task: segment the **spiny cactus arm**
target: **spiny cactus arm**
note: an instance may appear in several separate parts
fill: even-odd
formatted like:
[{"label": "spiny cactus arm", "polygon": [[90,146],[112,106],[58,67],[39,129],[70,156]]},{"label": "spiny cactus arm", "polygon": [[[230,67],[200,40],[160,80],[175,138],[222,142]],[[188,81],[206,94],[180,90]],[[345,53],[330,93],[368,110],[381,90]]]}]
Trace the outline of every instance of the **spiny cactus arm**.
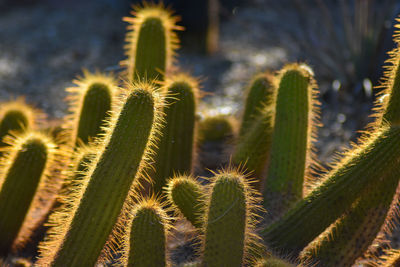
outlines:
[{"label": "spiny cactus arm", "polygon": [[127,264],[128,267],[149,267],[170,266],[170,265],[166,252],[166,237],[171,227],[169,224],[169,218],[166,212],[162,208],[164,205],[154,198],[140,200],[133,212],[133,219],[131,224],[130,239],[129,245],[130,249]]},{"label": "spiny cactus arm", "polygon": [[269,256],[262,259],[258,260],[257,260],[254,266],[255,267],[294,267],[295,265],[284,259],[279,258],[274,256]]},{"label": "spiny cactus arm", "polygon": [[205,194],[201,184],[191,176],[177,176],[170,180],[166,189],[166,194],[170,203],[174,206],[174,210],[181,214],[189,221],[198,229],[202,227],[203,219],[202,219],[205,207]]},{"label": "spiny cactus arm", "polygon": [[54,160],[56,152],[56,148],[53,142],[46,135],[36,132],[29,131],[13,137],[9,136],[4,140],[9,145],[4,156],[1,163],[0,186],[0,213],[2,218],[0,221],[0,254],[4,256],[10,251],[17,236],[30,209],[36,208],[33,202],[35,195],[42,188],[47,185],[46,180],[49,173],[50,164],[55,164]]},{"label": "spiny cactus arm", "polygon": [[67,118],[66,126],[71,132],[73,145],[78,146],[87,144],[95,138],[100,136],[103,132],[102,131],[105,121],[109,116],[112,109],[113,101],[117,94],[118,93],[117,82],[111,73],[109,75],[99,72],[91,73],[87,70],[83,70],[83,77],[78,77],[78,79],[74,80],[76,87],[72,87],[65,89],[69,94],[67,98],[69,105],[70,114]]},{"label": "spiny cactus arm", "polygon": [[48,233],[48,240],[41,245],[41,255],[36,265],[55,266],[94,266],[120,214],[126,214],[121,210],[126,199],[134,198],[139,177],[145,179],[145,170],[148,166],[155,144],[155,133],[159,131],[162,118],[162,101],[152,85],[146,83],[132,84],[128,83],[122,96],[119,108],[114,113],[105,132],[103,142],[100,146],[96,159],[87,172],[88,179],[83,179],[82,190],[78,190],[75,200],[71,200],[72,207],[68,207],[50,217],[50,222],[53,226]]},{"label": "spiny cactus arm", "polygon": [[247,177],[233,169],[229,169],[216,174],[212,179],[212,183],[209,186],[210,193],[206,195],[210,198],[206,201],[206,211],[203,225],[205,236],[202,243],[203,259],[204,266],[241,266],[246,263],[251,262],[257,251],[252,249],[259,248],[258,237],[254,232],[254,228],[258,221],[256,213],[259,207],[256,203],[259,200],[256,193],[249,185],[247,181]]},{"label": "spiny cactus arm", "polygon": [[0,104],[0,146],[3,146],[7,145],[3,142],[3,138],[11,131],[15,133],[21,133],[27,130],[33,129],[37,128],[38,124],[41,124],[45,117],[43,112],[30,106],[25,102],[24,98],[19,98],[14,101],[6,102]]},{"label": "spiny cactus arm", "polygon": [[125,39],[127,43],[125,47],[127,59],[121,62],[121,65],[127,68],[127,78],[134,80],[138,79],[141,80],[145,79],[150,80],[156,79],[163,80],[164,74],[168,72],[173,63],[175,51],[178,47],[178,39],[174,31],[183,29],[175,24],[180,18],[172,15],[171,11],[165,8],[161,2],[158,4],[153,4],[145,3],[143,7],[137,6],[131,13],[134,17],[124,17],[123,20],[129,23],[127,28],[128,32]]},{"label": "spiny cactus arm", "polygon": [[317,112],[318,108],[316,84],[313,78],[313,74],[309,67],[303,64],[292,64],[283,68],[278,76],[279,84],[276,98],[274,126],[272,134],[272,141],[270,151],[270,155],[267,178],[264,187],[264,206],[272,216],[279,216],[303,196],[303,190],[304,178],[309,167],[312,162],[312,139],[315,134],[317,123]]},{"label": "spiny cactus arm", "polygon": [[270,109],[265,109],[261,115],[259,116],[250,129],[248,129],[248,133],[240,138],[233,154],[232,159],[233,164],[238,166],[243,165],[250,171],[253,171],[252,175],[258,183],[254,186],[258,189],[261,189],[262,176],[266,166],[270,150],[271,140],[271,135],[273,128],[274,111]]},{"label": "spiny cactus arm", "polygon": [[158,149],[154,159],[154,167],[155,171],[151,175],[153,182],[152,187],[155,194],[160,193],[165,185],[168,178],[173,177],[175,173],[191,173],[192,169],[192,165],[194,158],[194,150],[195,116],[198,94],[198,84],[195,79],[185,74],[181,73],[173,76],[167,79],[164,88],[165,92],[169,97],[166,98],[166,108],[164,109],[165,117],[165,125],[159,135]]},{"label": "spiny cactus arm", "polygon": [[366,266],[377,267],[396,267],[400,265],[400,250],[398,249],[388,249],[383,251],[382,255],[376,258],[369,259]]},{"label": "spiny cactus arm", "polygon": [[365,190],[353,208],[339,219],[319,237],[307,246],[301,254],[302,260],[308,262],[315,262],[317,266],[350,266],[354,264],[355,260],[364,254],[382,228],[386,219],[390,221],[391,219],[388,213],[399,181],[400,173],[400,169],[394,169],[393,172],[387,174],[387,176],[379,179],[381,182],[374,186]]},{"label": "spiny cactus arm", "polygon": [[400,157],[400,152],[397,148],[400,144],[400,127],[384,127],[377,132],[371,133],[372,136],[361,141],[361,145],[349,151],[325,178],[325,182],[297,204],[281,219],[265,229],[262,233],[267,243],[282,253],[297,255],[303,248],[322,232],[349,208],[360,195],[367,186],[376,186],[378,182],[384,182],[376,179],[376,177],[386,177],[385,175],[395,171],[399,163]]},{"label": "spiny cactus arm", "polygon": [[249,131],[252,125],[257,119],[261,115],[265,105],[275,105],[276,86],[274,83],[274,76],[270,73],[262,73],[254,77],[248,90],[246,101],[240,128],[239,135],[241,138]]},{"label": "spiny cactus arm", "polygon": [[[390,57],[387,61],[388,65],[384,67],[387,69],[384,73],[384,81],[380,87],[384,89],[380,93],[380,97],[377,98],[377,102],[375,104],[375,110],[377,111],[374,116],[378,118],[377,119],[375,125],[380,126],[384,122],[400,124],[400,66],[400,46],[399,48],[400,40],[400,32],[398,29],[400,28],[400,24],[396,24],[395,27],[397,28],[394,35],[394,42],[396,43],[396,47],[388,53]],[[395,20],[400,22],[400,17]]]},{"label": "spiny cactus arm", "polygon": [[232,141],[236,134],[237,122],[233,117],[222,114],[213,115],[205,114],[203,118],[199,122],[197,129],[197,142],[200,146],[206,142],[211,142]]}]

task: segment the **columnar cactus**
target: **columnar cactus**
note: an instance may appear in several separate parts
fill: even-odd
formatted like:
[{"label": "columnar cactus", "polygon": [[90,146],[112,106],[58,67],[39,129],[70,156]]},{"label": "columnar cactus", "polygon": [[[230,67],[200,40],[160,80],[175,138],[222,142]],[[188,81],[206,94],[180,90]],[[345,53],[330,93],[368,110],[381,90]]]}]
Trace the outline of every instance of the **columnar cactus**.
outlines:
[{"label": "columnar cactus", "polygon": [[267,257],[259,260],[255,263],[254,267],[293,267],[296,266],[292,264],[286,260],[282,259],[273,256],[269,256]]},{"label": "columnar cactus", "polygon": [[9,252],[16,237],[20,230],[27,213],[31,209],[35,209],[35,194],[47,185],[46,180],[48,178],[50,165],[55,164],[56,152],[56,147],[49,137],[43,134],[36,132],[29,131],[15,137],[8,136],[5,141],[10,146],[8,146],[1,163],[0,190],[0,211],[2,219],[0,221],[0,254],[4,256]]},{"label": "columnar cactus", "polygon": [[133,218],[131,226],[129,245],[129,254],[128,261],[126,266],[133,267],[151,267],[170,266],[166,253],[166,239],[167,233],[170,227],[169,224],[169,218],[166,212],[162,209],[163,205],[157,200],[153,198],[144,199],[139,202],[134,209],[133,214]]},{"label": "columnar cactus", "polygon": [[198,125],[197,132],[197,140],[200,145],[206,142],[222,142],[231,141],[235,137],[236,127],[236,122],[234,118],[223,114],[211,115],[206,114],[203,119],[200,120]]},{"label": "columnar cactus", "polygon": [[267,177],[264,188],[264,206],[272,216],[278,216],[288,209],[291,205],[303,197],[303,187],[306,171],[310,166],[312,153],[311,146],[313,134],[315,134],[317,113],[316,87],[311,70],[305,65],[292,64],[283,68],[277,78],[279,82],[276,101],[274,124]]},{"label": "columnar cactus", "polygon": [[256,244],[258,240],[257,236],[252,232],[255,225],[257,223],[255,211],[259,207],[255,205],[256,196],[255,191],[251,188],[243,175],[232,170],[220,172],[213,177],[210,186],[209,200],[206,201],[206,206],[203,227],[205,236],[202,245],[204,266],[242,266],[254,253],[251,249],[258,246]]},{"label": "columnar cactus", "polygon": [[166,189],[167,196],[170,202],[174,207],[177,212],[185,217],[189,221],[197,228],[201,228],[203,220],[202,219],[205,207],[205,194],[204,190],[199,182],[190,176],[178,176],[170,180]]},{"label": "columnar cactus", "polygon": [[[385,219],[389,222],[392,220],[388,214],[400,177],[400,172],[396,169],[392,172],[385,172],[374,178],[381,181],[379,184],[366,189],[351,209],[346,213],[330,228],[322,235],[308,246],[302,254],[302,258],[315,261],[322,266],[344,266],[353,264],[356,259],[364,253],[376,237],[383,226]],[[392,64],[386,73],[386,81],[383,85],[384,87],[383,94],[385,97],[374,104],[377,111],[374,115],[378,119],[374,123],[371,128],[378,130],[386,124],[393,125],[398,125],[400,121],[399,97],[400,95],[400,74],[398,64],[400,57],[399,49],[395,48],[390,54],[391,56],[390,63]],[[396,37],[395,39],[396,44],[400,42]]]},{"label": "columnar cactus", "polygon": [[155,171],[151,176],[153,180],[153,189],[156,194],[160,193],[166,184],[167,179],[172,177],[177,173],[191,173],[194,153],[194,146],[195,116],[198,93],[198,84],[195,79],[185,74],[178,74],[167,79],[164,88],[165,92],[169,97],[166,98],[166,108],[164,109],[165,117],[165,126],[160,133],[158,137],[160,139],[157,152],[154,158],[154,167]]},{"label": "columnar cactus", "polygon": [[374,187],[388,179],[381,173],[390,173],[395,172],[400,160],[400,152],[397,148],[400,143],[400,126],[393,126],[391,127],[384,127],[380,130],[372,133],[369,138],[365,137],[361,144],[348,152],[341,161],[337,163],[336,167],[323,178],[324,182],[306,197],[298,203],[281,219],[265,229],[263,232],[264,237],[268,243],[283,253],[290,253],[296,255],[310,242],[321,233],[340,216],[347,211],[365,189],[369,186]]},{"label": "columnar cactus", "polygon": [[246,134],[240,138],[232,157],[232,162],[236,165],[243,164],[248,170],[253,171],[252,175],[258,183],[254,186],[261,191],[261,187],[263,175],[270,152],[271,138],[271,134],[273,130],[274,109],[265,107],[265,109],[258,117]]},{"label": "columnar cactus", "polygon": [[159,129],[162,118],[162,101],[151,84],[144,83],[132,84],[128,83],[124,92],[117,110],[110,119],[104,138],[100,143],[96,159],[91,165],[82,184],[82,190],[76,190],[75,200],[71,200],[72,206],[57,212],[50,218],[50,222],[53,226],[48,233],[48,240],[41,245],[41,255],[37,265],[54,266],[93,266],[106,242],[120,214],[126,214],[121,210],[127,197],[133,197],[139,178],[145,178],[146,169],[154,148],[155,134]]},{"label": "columnar cactus", "polygon": [[262,116],[263,110],[266,105],[269,106],[275,104],[276,87],[274,83],[274,76],[270,73],[261,73],[254,77],[248,89],[246,101],[241,123],[239,134],[240,137],[244,136],[250,129],[259,116]]},{"label": "columnar cactus", "polygon": [[39,122],[43,119],[44,115],[41,111],[35,109],[26,104],[23,98],[20,98],[16,100],[9,102],[1,103],[0,108],[0,146],[4,146],[6,145],[3,141],[4,137],[11,132],[17,133],[21,133],[27,130],[34,129],[36,128],[38,122]]},{"label": "columnar cactus", "polygon": [[90,141],[104,133],[105,120],[109,117],[112,107],[113,98],[116,97],[117,91],[117,83],[113,76],[100,73],[97,72],[93,74],[89,73],[87,70],[83,70],[84,75],[75,80],[76,87],[67,88],[67,92],[71,94],[66,98],[70,103],[69,111],[72,113],[68,117],[68,127],[72,132],[73,141],[75,146],[79,146],[82,144],[88,144]]},{"label": "columnar cactus", "polygon": [[172,65],[175,51],[178,46],[178,40],[174,31],[182,29],[176,25],[178,17],[172,15],[170,11],[165,9],[162,4],[144,4],[143,8],[135,8],[132,12],[133,17],[125,17],[123,20],[129,23],[128,30],[126,37],[126,53],[127,59],[120,63],[127,68],[127,78],[135,80],[137,79],[142,80],[144,79],[151,80],[155,79],[162,80],[164,75]]}]

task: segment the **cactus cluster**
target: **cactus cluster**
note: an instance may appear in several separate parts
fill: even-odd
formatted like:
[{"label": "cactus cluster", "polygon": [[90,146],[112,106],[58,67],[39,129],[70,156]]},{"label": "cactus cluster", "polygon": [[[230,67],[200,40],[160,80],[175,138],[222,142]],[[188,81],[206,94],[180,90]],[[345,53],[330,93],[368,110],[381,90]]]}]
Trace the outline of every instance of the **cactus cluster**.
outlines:
[{"label": "cactus cluster", "polygon": [[[341,155],[328,171],[312,171],[319,167],[312,144],[317,138],[319,108],[317,87],[312,70],[306,64],[288,64],[279,71],[259,73],[249,85],[242,118],[238,128],[232,116],[221,115],[200,117],[198,111],[200,97],[199,80],[175,68],[174,56],[178,41],[174,30],[180,30],[175,16],[161,4],[145,4],[133,10],[133,17],[123,18],[129,23],[126,49],[127,59],[120,63],[126,70],[119,75],[84,71],[84,75],[75,81],[76,87],[67,88],[70,112],[63,121],[57,138],[51,138],[43,115],[20,100],[0,104],[0,264],[14,266],[26,265],[27,259],[18,259],[27,243],[36,241],[39,224],[47,231],[37,248],[39,256],[32,260],[35,266],[95,266],[99,263],[108,266],[307,266],[351,266],[370,249],[370,245],[376,243],[378,235],[389,234],[397,213],[400,153],[400,48],[391,51],[390,66],[385,74],[384,91],[374,110],[375,122],[368,126],[356,144]],[[231,159],[225,166],[211,170],[209,177],[199,177],[200,159],[208,144],[220,144]],[[188,262],[177,261],[173,255],[182,232],[193,238],[186,241],[195,251]],[[369,265],[394,266],[399,259],[397,250],[385,250],[380,259],[370,257]],[[400,37],[396,33],[395,42],[400,45]]]}]

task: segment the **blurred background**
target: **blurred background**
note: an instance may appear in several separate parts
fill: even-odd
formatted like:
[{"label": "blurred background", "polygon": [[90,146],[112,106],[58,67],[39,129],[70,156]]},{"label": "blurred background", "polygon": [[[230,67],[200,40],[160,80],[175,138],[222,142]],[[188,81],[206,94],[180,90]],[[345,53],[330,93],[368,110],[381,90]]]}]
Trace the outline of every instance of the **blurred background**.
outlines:
[{"label": "blurred background", "polygon": [[[289,61],[306,62],[314,69],[321,93],[323,127],[319,130],[318,152],[321,162],[328,163],[334,153],[356,138],[357,134],[370,120],[368,116],[377,91],[373,87],[379,84],[386,53],[393,47],[392,37],[396,15],[400,13],[400,0],[183,0],[164,0],[165,4],[175,10],[182,18],[181,24],[187,29],[180,34],[182,47],[178,52],[179,65],[202,79],[203,90],[208,93],[202,106],[224,113],[240,112],[246,86],[253,75],[261,71],[277,70]],[[66,112],[64,88],[72,86],[71,82],[83,69],[120,72],[119,61],[125,57],[123,49],[126,24],[121,17],[128,16],[132,5],[140,1],[117,0],[0,0],[0,100],[7,100],[25,94],[28,102],[44,110],[53,118],[61,118]]]}]

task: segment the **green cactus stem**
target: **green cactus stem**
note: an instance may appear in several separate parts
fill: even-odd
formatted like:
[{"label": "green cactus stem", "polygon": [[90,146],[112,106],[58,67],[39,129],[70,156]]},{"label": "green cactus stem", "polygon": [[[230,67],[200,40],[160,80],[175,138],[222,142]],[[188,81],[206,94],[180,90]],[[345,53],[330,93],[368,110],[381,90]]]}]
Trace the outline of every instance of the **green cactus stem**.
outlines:
[{"label": "green cactus stem", "polygon": [[172,177],[178,173],[191,173],[194,153],[194,143],[195,115],[197,102],[198,88],[197,81],[191,77],[185,74],[178,74],[167,79],[164,92],[168,97],[166,99],[166,108],[164,109],[165,117],[165,126],[161,131],[158,137],[160,140],[158,144],[158,148],[157,153],[154,158],[154,166],[155,172],[151,174],[153,181],[152,188],[156,194],[160,193],[166,184],[167,179]]},{"label": "green cactus stem", "polygon": [[239,136],[242,137],[250,130],[253,124],[257,119],[258,117],[263,115],[263,110],[266,104],[267,106],[274,105],[275,99],[276,87],[274,84],[274,78],[272,74],[268,73],[261,73],[254,77],[248,90],[245,107],[239,132]]},{"label": "green cactus stem", "polygon": [[168,199],[178,213],[182,215],[189,221],[193,224],[192,225],[199,229],[202,227],[203,220],[202,219],[205,207],[205,198],[204,191],[200,183],[191,176],[178,176],[170,180],[166,189]]},{"label": "green cactus stem", "polygon": [[105,138],[99,145],[96,159],[87,172],[87,179],[83,179],[82,190],[76,190],[77,194],[75,201],[71,200],[72,207],[66,206],[64,210],[55,213],[50,219],[50,224],[54,226],[48,232],[48,238],[41,246],[41,254],[37,264],[39,266],[94,266],[120,214],[126,214],[122,210],[125,200],[135,197],[135,190],[141,177],[145,179],[145,173],[155,145],[155,132],[159,131],[159,126],[162,119],[162,102],[152,85],[144,83],[135,84],[127,83],[126,88],[121,97],[121,104],[111,118],[105,134]]},{"label": "green cactus stem", "polygon": [[68,118],[68,128],[71,128],[74,145],[78,147],[83,144],[87,144],[95,138],[104,133],[105,120],[107,119],[112,108],[112,102],[117,92],[117,83],[115,79],[112,75],[108,75],[97,72],[93,74],[88,72],[86,69],[82,72],[84,73],[83,77],[78,77],[74,82],[77,86],[75,87],[67,88],[67,92],[70,94],[67,99],[70,103],[69,111],[70,109],[71,114]]},{"label": "green cactus stem", "polygon": [[331,227],[305,248],[301,255],[302,261],[309,262],[316,262],[315,266],[350,266],[354,263],[356,259],[362,256],[376,237],[384,222],[387,215],[396,190],[400,175],[400,170],[396,169],[391,173],[388,173],[381,183],[365,190],[360,199],[352,209],[346,213]]},{"label": "green cactus stem", "polygon": [[395,127],[384,127],[380,130],[371,134],[371,136],[362,140],[360,145],[349,151],[331,172],[327,173],[323,183],[295,206],[281,219],[265,229],[262,234],[267,242],[273,247],[283,253],[288,253],[296,255],[309,243],[321,233],[340,216],[351,207],[351,206],[359,197],[362,192],[369,186],[373,187],[380,183],[385,182],[388,177],[385,174],[393,173],[397,167],[400,159],[400,153],[397,148],[400,144],[400,127]]},{"label": "green cactus stem", "polygon": [[307,65],[292,64],[284,67],[278,77],[279,83],[276,99],[275,114],[267,178],[264,187],[264,206],[273,217],[277,217],[283,213],[297,201],[303,198],[303,190],[304,178],[311,162],[312,153],[311,148],[312,135],[315,133],[317,104],[316,97],[317,92],[312,72]]},{"label": "green cactus stem", "polygon": [[0,105],[0,148],[8,145],[3,142],[4,137],[11,132],[16,133],[21,133],[31,129],[35,129],[37,125],[44,117],[44,115],[41,111],[37,110],[26,104],[23,98],[20,98],[14,101],[2,103]]},{"label": "green cactus stem", "polygon": [[271,142],[271,135],[273,128],[274,113],[272,109],[265,109],[245,135],[240,138],[233,154],[232,159],[233,164],[238,166],[242,164],[250,171],[253,171],[251,176],[255,177],[256,184],[253,186],[261,191],[264,170],[265,171],[269,155]]},{"label": "green cactus stem", "polygon": [[235,137],[236,127],[236,122],[233,117],[228,116],[223,114],[219,114],[215,115],[206,115],[199,123],[197,131],[197,139],[199,146],[207,142],[224,142],[230,141]]},{"label": "green cactus stem", "polygon": [[44,185],[47,178],[49,165],[53,163],[55,151],[55,146],[51,140],[46,136],[36,132],[29,131],[15,137],[6,138],[5,142],[9,144],[7,150],[1,163],[0,190],[0,212],[1,216],[0,225],[0,255],[5,256],[10,251],[15,240],[23,224],[25,218],[30,208],[32,208],[35,195]]},{"label": "green cactus stem", "polygon": [[166,236],[169,228],[168,221],[168,216],[162,208],[162,204],[158,201],[150,198],[150,199],[141,200],[139,204],[137,204],[133,213],[133,219],[131,224],[130,239],[130,248],[128,260],[126,267],[151,267],[170,266],[166,256]]},{"label": "green cactus stem", "polygon": [[257,237],[253,232],[254,226],[257,222],[254,212],[257,207],[255,203],[255,194],[246,181],[246,179],[243,175],[232,170],[219,172],[213,179],[210,188],[209,199],[207,202],[204,224],[204,230],[205,236],[203,242],[203,264],[210,267],[217,266],[243,266],[251,254],[251,249],[257,241]]},{"label": "green cactus stem", "polygon": [[127,70],[128,79],[137,80],[151,80],[155,79],[162,80],[165,73],[167,73],[172,65],[175,51],[178,47],[178,40],[174,30],[179,30],[182,28],[176,25],[178,17],[172,15],[172,12],[164,8],[163,4],[147,4],[142,7],[137,7],[131,13],[134,17],[125,17],[123,20],[129,23],[127,28],[128,32],[126,36],[126,53],[127,59],[121,63]]},{"label": "green cactus stem", "polygon": [[289,261],[272,256],[270,256],[259,260],[255,263],[254,267],[294,267],[295,265],[290,263]]}]

